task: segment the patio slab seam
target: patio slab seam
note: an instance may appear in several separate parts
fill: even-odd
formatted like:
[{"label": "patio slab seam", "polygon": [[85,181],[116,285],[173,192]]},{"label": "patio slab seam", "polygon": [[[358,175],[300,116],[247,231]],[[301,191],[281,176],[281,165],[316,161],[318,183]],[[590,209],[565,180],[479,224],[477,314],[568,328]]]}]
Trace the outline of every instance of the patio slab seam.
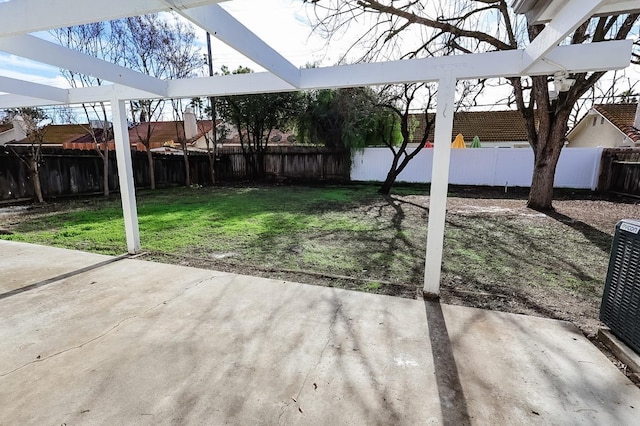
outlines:
[{"label": "patio slab seam", "polygon": [[128,254],[124,254],[101,262],[68,272],[34,283],[15,289],[0,294],[0,300],[48,285],[94,270],[125,259],[127,259],[131,256]]}]

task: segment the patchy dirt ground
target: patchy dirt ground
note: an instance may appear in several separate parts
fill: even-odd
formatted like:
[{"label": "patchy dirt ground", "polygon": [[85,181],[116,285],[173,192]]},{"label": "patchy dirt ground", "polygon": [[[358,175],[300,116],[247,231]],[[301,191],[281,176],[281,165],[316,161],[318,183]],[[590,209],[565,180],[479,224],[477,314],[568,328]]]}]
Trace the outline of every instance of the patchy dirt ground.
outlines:
[{"label": "patchy dirt ground", "polygon": [[[615,225],[621,218],[634,218],[640,216],[640,206],[630,199],[625,202],[596,199],[561,199],[554,202],[556,212],[545,214],[527,209],[524,200],[451,198],[449,203],[448,222],[452,226],[466,218],[476,220],[490,218],[513,225],[513,233],[518,229],[534,229],[534,234],[546,231],[541,236],[544,240],[535,240],[519,233],[518,238],[527,239],[526,244],[540,245],[536,251],[545,255],[538,259],[529,251],[527,257],[519,257],[517,253],[511,253],[513,260],[512,280],[487,286],[478,281],[445,274],[442,298],[444,302],[566,320],[574,323],[589,337],[594,337],[600,324],[598,320],[599,305]],[[558,285],[543,285],[527,282],[527,275],[532,273],[529,267],[533,263],[537,263],[536,267],[542,270],[539,274]],[[572,271],[572,276],[559,277],[561,269]],[[500,246],[502,240],[496,239],[490,243]],[[576,280],[571,283],[557,281],[562,280]]]}]

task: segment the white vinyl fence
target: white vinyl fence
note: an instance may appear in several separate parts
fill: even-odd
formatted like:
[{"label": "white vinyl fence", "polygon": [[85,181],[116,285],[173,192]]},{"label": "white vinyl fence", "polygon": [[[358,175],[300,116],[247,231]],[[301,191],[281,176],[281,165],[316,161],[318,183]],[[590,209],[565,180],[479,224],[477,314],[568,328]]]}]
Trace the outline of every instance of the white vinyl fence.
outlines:
[{"label": "white vinyl fence", "polygon": [[[533,170],[533,150],[528,148],[482,148],[474,149],[451,149],[450,184],[525,187],[530,187]],[[561,153],[555,176],[555,187],[597,190],[602,148],[564,148]],[[392,152],[387,148],[367,148],[354,154],[350,178],[354,181],[384,181],[392,160]],[[397,182],[430,183],[432,173],[433,149],[423,148],[421,152],[411,161],[397,179]]]}]

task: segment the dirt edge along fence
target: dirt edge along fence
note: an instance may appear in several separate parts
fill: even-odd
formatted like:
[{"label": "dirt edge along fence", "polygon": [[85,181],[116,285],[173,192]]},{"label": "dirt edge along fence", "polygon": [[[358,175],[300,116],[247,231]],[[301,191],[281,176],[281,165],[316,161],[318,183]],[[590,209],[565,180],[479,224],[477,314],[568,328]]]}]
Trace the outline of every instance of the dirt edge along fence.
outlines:
[{"label": "dirt edge along fence", "polygon": [[[335,151],[320,147],[293,146],[289,147],[276,146],[268,148],[264,157],[266,176],[267,180],[276,181],[307,182],[346,182],[350,180],[351,157],[349,151]],[[41,183],[45,199],[90,194],[98,194],[103,192],[102,161],[97,153],[91,150],[68,150],[44,147],[40,175]],[[33,197],[33,188],[27,166],[8,149],[0,147],[0,201],[28,199]],[[215,163],[216,178],[221,182],[243,181],[248,179],[248,168],[241,147],[229,146],[219,148]],[[153,154],[156,184],[160,186],[184,185],[184,162],[181,154]],[[211,184],[208,155],[201,152],[189,152],[189,158],[192,184],[205,185]],[[141,188],[150,186],[146,153],[132,151],[135,186]],[[111,191],[117,192],[119,187],[115,152],[110,152],[109,161],[109,186]],[[22,148],[16,147],[19,153]]]},{"label": "dirt edge along fence", "polygon": [[598,188],[601,192],[615,193],[629,196],[640,197],[640,148],[607,148],[603,150]]}]

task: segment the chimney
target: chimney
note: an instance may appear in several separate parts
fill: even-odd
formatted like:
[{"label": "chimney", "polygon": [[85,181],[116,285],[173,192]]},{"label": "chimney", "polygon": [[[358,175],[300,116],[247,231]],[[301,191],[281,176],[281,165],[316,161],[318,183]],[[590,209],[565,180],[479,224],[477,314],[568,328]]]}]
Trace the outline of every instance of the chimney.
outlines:
[{"label": "chimney", "polygon": [[184,124],[185,138],[188,140],[195,138],[197,136],[198,132],[196,117],[191,107],[187,107],[184,113]]},{"label": "chimney", "polygon": [[13,134],[14,134],[13,138],[16,142],[21,141],[27,138],[26,124],[22,116],[16,115],[12,120],[13,130]]},{"label": "chimney", "polygon": [[636,109],[635,119],[633,125],[633,127],[640,130],[640,103],[638,103]]}]

